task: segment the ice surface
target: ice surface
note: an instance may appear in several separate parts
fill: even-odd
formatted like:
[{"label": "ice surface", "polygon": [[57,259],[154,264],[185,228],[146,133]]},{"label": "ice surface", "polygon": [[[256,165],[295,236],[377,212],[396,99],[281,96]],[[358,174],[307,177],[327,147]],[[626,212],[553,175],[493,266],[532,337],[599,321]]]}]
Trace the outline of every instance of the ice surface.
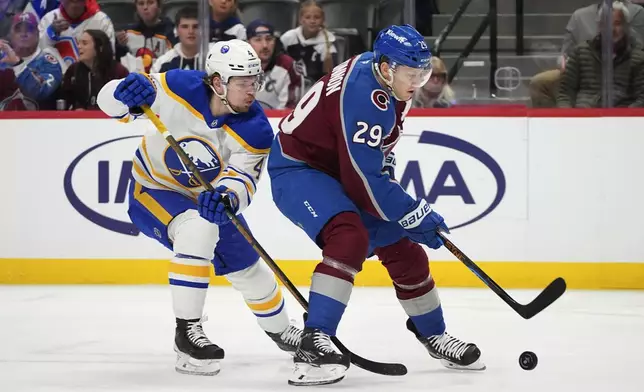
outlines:
[{"label": "ice surface", "polygon": [[[226,350],[221,373],[213,378],[182,375],[174,371],[174,354],[172,350],[174,324],[168,287],[162,286],[0,286],[0,392],[32,391],[107,391],[130,392],[153,391],[292,391],[297,390],[370,391],[474,391],[479,392],[642,391],[641,360],[644,347],[644,292],[570,291],[552,306],[531,320],[523,320],[488,289],[444,289],[440,291],[449,332],[457,337],[478,343],[488,368],[485,372],[466,373],[446,369],[430,357],[405,327],[406,318],[391,288],[355,288],[337,336],[356,353],[374,360],[405,363],[410,372],[404,377],[379,376],[352,366],[342,383],[321,387],[294,387],[286,385],[292,362],[260,329],[239,295],[231,287],[211,287],[205,309],[210,320],[203,326],[210,338]],[[535,351],[540,362],[534,371],[523,371],[518,364],[518,356],[525,350]],[[291,317],[301,320],[302,310],[290,296],[286,296]],[[536,291],[511,291],[521,302],[529,302]]]}]

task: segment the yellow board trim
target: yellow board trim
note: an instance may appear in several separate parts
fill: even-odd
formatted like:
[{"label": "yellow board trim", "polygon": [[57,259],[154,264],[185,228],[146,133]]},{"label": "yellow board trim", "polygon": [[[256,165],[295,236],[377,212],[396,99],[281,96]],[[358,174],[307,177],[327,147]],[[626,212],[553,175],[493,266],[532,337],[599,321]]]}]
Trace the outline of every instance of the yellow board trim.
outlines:
[{"label": "yellow board trim", "polygon": [[232,137],[243,147],[248,151],[252,153],[259,154],[266,154],[270,152],[270,148],[264,149],[258,149],[251,146],[240,136],[231,128],[227,125],[223,125],[222,128]]},{"label": "yellow board trim", "polygon": [[135,182],[134,191],[134,198],[139,202],[155,216],[160,221],[167,226],[173,218],[171,214],[166,211],[156,200],[146,193],[141,193],[142,187],[141,183]]},{"label": "yellow board trim", "polygon": [[169,262],[169,266],[168,271],[172,273],[178,274],[195,277],[199,277],[206,278],[210,276],[210,266],[198,266],[188,265]]},{"label": "yellow board trim", "polygon": [[[168,260],[132,259],[36,259],[2,258],[0,262],[0,284],[168,284]],[[486,271],[498,284],[507,289],[518,288],[543,288],[555,278],[560,276],[566,279],[569,289],[644,289],[644,263],[617,263],[521,262],[481,262],[477,264]],[[432,275],[439,287],[484,287],[483,283],[459,262],[432,261],[430,265]],[[319,261],[315,260],[298,261],[289,260],[277,262],[294,284],[304,286],[310,285],[311,274]],[[381,264],[375,261],[367,261],[356,278],[356,286],[378,286],[391,287],[390,279]],[[215,277],[211,275],[211,285],[230,285],[224,277]]]},{"label": "yellow board trim", "polygon": [[260,303],[253,303],[247,302],[248,307],[252,310],[261,312],[262,311],[266,311],[274,308],[280,304],[282,300],[282,295],[280,290],[278,290],[275,296],[270,300],[266,302]]}]

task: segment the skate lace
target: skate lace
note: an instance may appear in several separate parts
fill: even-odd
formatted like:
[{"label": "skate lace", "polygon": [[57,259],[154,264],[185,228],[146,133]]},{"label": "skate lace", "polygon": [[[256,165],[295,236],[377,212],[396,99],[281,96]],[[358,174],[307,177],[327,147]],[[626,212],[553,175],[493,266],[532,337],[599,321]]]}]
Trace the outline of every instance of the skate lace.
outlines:
[{"label": "skate lace", "polygon": [[316,331],[313,335],[313,342],[316,348],[323,352],[328,353],[333,353],[335,352],[330,340],[330,336],[320,331]]},{"label": "skate lace", "polygon": [[284,343],[294,346],[298,346],[301,340],[301,335],[302,331],[294,325],[289,325],[287,329],[281,334],[281,338]]},{"label": "skate lace", "polygon": [[469,344],[458,339],[453,337],[446,333],[444,333],[441,335],[436,337],[432,337],[433,341],[433,344],[439,353],[454,358],[460,359],[464,353]]},{"label": "skate lace", "polygon": [[213,344],[208,338],[203,330],[202,323],[207,322],[207,317],[203,316],[200,320],[189,324],[187,331],[187,336],[190,341],[195,345],[202,348]]}]

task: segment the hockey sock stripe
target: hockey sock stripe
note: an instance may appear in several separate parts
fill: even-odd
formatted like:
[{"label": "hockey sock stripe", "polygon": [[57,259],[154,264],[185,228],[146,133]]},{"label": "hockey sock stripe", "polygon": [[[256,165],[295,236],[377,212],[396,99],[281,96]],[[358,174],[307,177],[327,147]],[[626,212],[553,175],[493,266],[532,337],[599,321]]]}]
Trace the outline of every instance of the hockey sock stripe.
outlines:
[{"label": "hockey sock stripe", "polygon": [[352,283],[340,278],[317,272],[313,274],[310,291],[330,298],[346,306],[349,301],[353,286]]},{"label": "hockey sock stripe", "polygon": [[206,278],[210,278],[210,267],[206,266],[188,265],[171,262],[169,266],[169,273],[194,277]]},{"label": "hockey sock stripe", "polygon": [[186,287],[201,289],[206,289],[209,287],[209,283],[202,283],[189,281],[181,280],[170,278],[169,281],[170,285]]},{"label": "hockey sock stripe", "polygon": [[257,312],[254,312],[254,313],[257,317],[264,318],[272,317],[277,315],[281,313],[284,309],[284,302],[283,300],[278,308],[278,309],[269,313],[261,314]]},{"label": "hockey sock stripe", "polygon": [[438,296],[437,290],[431,290],[423,295],[414,298],[408,299],[398,299],[406,313],[410,316],[417,316],[425,314],[430,312],[440,307],[440,299]]},{"label": "hockey sock stripe", "polygon": [[267,298],[260,300],[256,301],[252,300],[246,300],[248,306],[254,313],[258,315],[273,311],[276,307],[280,307],[283,303],[283,299],[281,291],[277,287]]}]

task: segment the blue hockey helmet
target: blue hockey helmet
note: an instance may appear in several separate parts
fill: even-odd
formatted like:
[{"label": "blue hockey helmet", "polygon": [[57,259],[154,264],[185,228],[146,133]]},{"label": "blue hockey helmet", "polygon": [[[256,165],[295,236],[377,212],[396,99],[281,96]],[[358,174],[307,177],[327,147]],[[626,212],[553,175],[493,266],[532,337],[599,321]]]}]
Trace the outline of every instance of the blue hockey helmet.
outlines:
[{"label": "blue hockey helmet", "polygon": [[[410,25],[392,25],[379,33],[374,43],[374,70],[383,79],[393,96],[397,99],[402,100],[394,90],[394,80],[401,80],[404,86],[419,88],[429,80],[432,71],[431,62],[431,53],[422,35]],[[385,60],[390,67],[387,75],[382,74],[380,65]],[[400,66],[410,67],[401,71]]]},{"label": "blue hockey helmet", "polygon": [[431,52],[423,37],[415,28],[407,24],[401,26],[393,25],[380,31],[374,43],[373,49],[375,62],[379,63],[384,55],[392,65],[396,64],[416,68],[427,68],[431,67]]}]

